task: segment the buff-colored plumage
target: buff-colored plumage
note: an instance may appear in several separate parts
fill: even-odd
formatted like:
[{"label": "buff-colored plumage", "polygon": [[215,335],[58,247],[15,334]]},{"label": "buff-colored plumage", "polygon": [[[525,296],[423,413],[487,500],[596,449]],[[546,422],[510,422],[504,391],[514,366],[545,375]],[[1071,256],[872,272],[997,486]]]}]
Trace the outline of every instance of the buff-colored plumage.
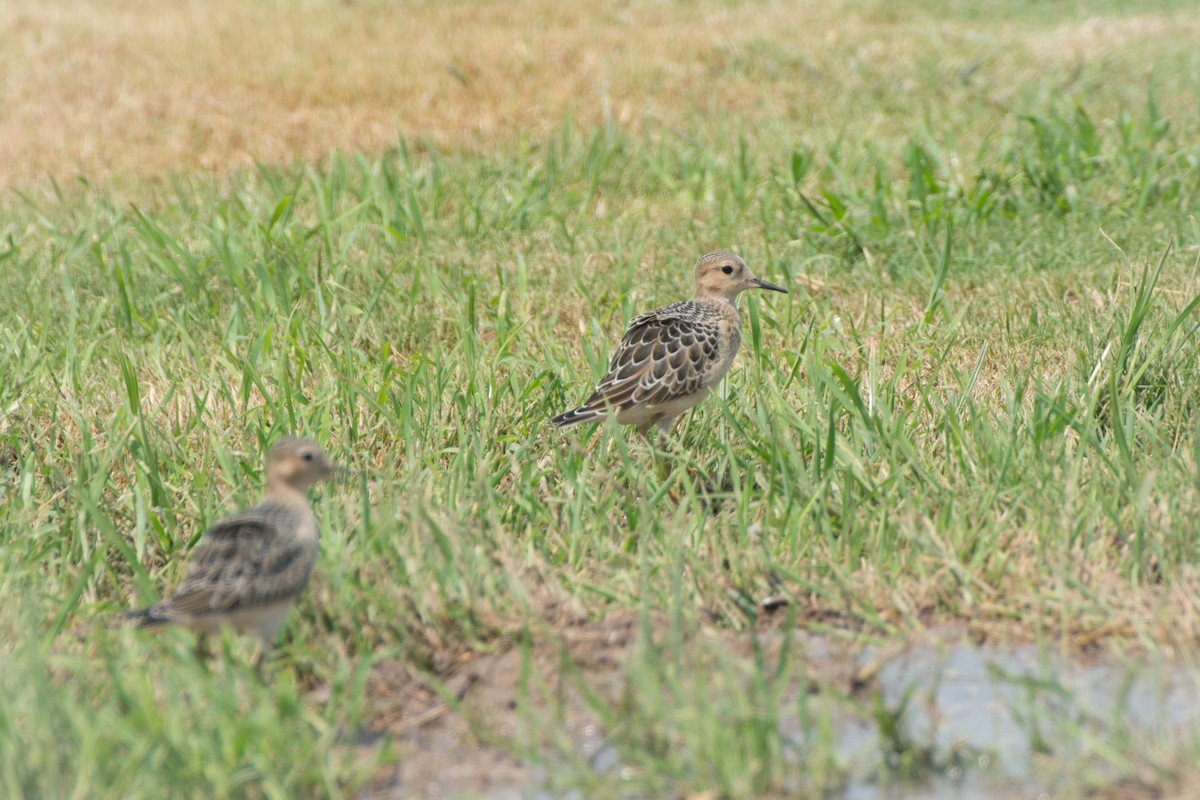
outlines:
[{"label": "buff-colored plumage", "polygon": [[170,623],[183,624],[202,634],[214,634],[225,624],[237,631],[255,633],[269,646],[294,601],[306,586],[315,564],[318,547],[318,526],[307,497],[308,489],[333,474],[335,467],[315,443],[303,438],[283,437],[269,450],[266,468],[266,496],[260,504],[218,521],[207,531],[191,555],[186,576],[172,595],[152,607],[131,613],[142,628]]},{"label": "buff-colored plumage", "polygon": [[740,256],[720,251],[702,255],[695,267],[696,292],[693,300],[678,302],[633,318],[605,374],[590,397],[580,406],[551,418],[551,424],[560,427],[601,420],[613,414],[618,423],[638,425],[645,433],[653,425],[665,434],[678,416],[703,400],[728,372],[741,343],[741,320],[736,305],[736,296],[745,289],[760,288],[786,293],[784,288],[753,276]]}]

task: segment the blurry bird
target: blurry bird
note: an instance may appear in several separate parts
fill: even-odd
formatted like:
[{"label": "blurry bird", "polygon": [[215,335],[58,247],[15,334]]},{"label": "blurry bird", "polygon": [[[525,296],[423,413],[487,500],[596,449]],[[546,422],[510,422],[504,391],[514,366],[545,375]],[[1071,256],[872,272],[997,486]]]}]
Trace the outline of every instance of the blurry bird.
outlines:
[{"label": "blurry bird", "polygon": [[695,265],[695,299],[674,303],[633,318],[606,373],[584,404],[551,418],[550,424],[560,427],[601,420],[613,414],[619,424],[638,425],[645,435],[652,425],[665,435],[679,415],[702,401],[726,375],[739,348],[741,321],[735,302],[738,294],[745,289],[758,288],[787,293],[786,289],[752,275],[742,258],[721,250],[702,256]]},{"label": "blurry bird", "polygon": [[187,626],[203,636],[217,633],[223,625],[257,635],[268,649],[291,606],[309,581],[318,552],[318,526],[306,494],[315,483],[328,479],[336,468],[313,441],[286,435],[268,450],[266,465],[266,495],[262,503],[216,522],[204,535],[191,556],[185,578],[170,597],[150,607],[129,613],[143,628],[172,623]]}]

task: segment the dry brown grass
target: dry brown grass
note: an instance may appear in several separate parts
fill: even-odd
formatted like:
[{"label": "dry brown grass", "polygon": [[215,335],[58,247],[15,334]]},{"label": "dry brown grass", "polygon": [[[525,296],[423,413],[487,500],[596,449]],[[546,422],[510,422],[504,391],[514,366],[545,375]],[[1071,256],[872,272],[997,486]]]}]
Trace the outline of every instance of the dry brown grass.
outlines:
[{"label": "dry brown grass", "polygon": [[332,149],[378,150],[394,144],[398,136],[425,137],[443,147],[473,147],[544,134],[569,115],[586,123],[608,118],[635,128],[645,124],[690,127],[703,116],[729,117],[749,126],[765,118],[880,135],[923,111],[931,80],[951,86],[977,60],[995,80],[985,91],[1004,104],[1021,77],[1102,62],[1114,69],[1136,69],[1141,55],[1169,40],[1181,49],[1200,36],[1200,11],[1090,20],[1043,29],[1010,24],[985,31],[976,20],[890,14],[885,3],[851,2],[640,4],[613,8],[540,0],[485,4],[301,3],[161,3],[150,0],[10,0],[0,18],[0,109],[0,186],[15,186],[45,177],[146,178],[176,171],[223,171],[257,161],[280,162],[318,157]]}]

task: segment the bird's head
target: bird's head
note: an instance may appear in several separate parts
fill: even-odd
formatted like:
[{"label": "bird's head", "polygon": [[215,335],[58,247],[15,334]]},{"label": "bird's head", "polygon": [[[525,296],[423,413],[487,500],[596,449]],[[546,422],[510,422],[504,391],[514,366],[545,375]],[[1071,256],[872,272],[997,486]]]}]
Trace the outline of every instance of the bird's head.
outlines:
[{"label": "bird's head", "polygon": [[729,252],[717,251],[702,256],[698,261],[695,268],[696,294],[697,299],[710,298],[721,298],[733,302],[740,292],[747,289],[757,288],[786,293],[786,289],[757,277],[750,272],[743,259]]},{"label": "bird's head", "polygon": [[306,438],[291,436],[284,436],[274,443],[268,451],[266,468],[268,485],[275,484],[284,484],[301,492],[305,492],[313,485],[331,477],[337,469],[317,444]]}]

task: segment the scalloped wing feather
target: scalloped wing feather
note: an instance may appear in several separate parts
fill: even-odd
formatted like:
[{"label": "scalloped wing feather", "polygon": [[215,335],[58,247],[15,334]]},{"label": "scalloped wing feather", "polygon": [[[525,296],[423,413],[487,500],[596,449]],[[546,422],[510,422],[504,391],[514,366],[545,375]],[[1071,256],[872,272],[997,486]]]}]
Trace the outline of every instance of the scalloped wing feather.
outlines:
[{"label": "scalloped wing feather", "polygon": [[289,600],[299,594],[307,584],[316,560],[316,547],[289,534],[304,522],[295,510],[285,505],[269,501],[221,520],[207,532],[191,556],[186,577],[170,597],[150,609],[149,619],[168,620],[214,613],[227,613],[238,609]]},{"label": "scalloped wing feather", "polygon": [[590,397],[580,406],[554,418],[551,422],[559,426],[603,418],[613,409],[618,413],[639,407],[651,408],[696,394],[705,388],[705,380],[719,352],[720,325],[716,313],[693,301],[683,301],[636,317],[630,324],[610,364],[609,370]]}]

